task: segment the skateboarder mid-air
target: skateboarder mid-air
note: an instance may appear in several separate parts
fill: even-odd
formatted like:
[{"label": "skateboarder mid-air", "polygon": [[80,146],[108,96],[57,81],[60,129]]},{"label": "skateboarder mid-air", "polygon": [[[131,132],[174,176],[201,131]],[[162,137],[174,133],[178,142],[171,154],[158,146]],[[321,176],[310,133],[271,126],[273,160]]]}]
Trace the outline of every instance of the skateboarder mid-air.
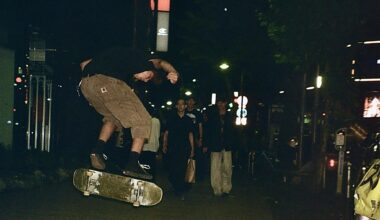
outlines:
[{"label": "skateboarder mid-air", "polygon": [[114,131],[119,131],[123,128],[131,128],[132,144],[129,159],[125,168],[123,171],[124,175],[144,179],[152,179],[151,175],[142,169],[138,161],[145,140],[149,138],[151,127],[151,117],[137,96],[133,91],[130,86],[132,82],[137,80],[147,82],[151,80],[155,81],[158,74],[156,70],[161,69],[167,73],[166,77],[173,85],[177,82],[179,75],[173,66],[165,60],[148,57],[141,51],[130,48],[115,47],[104,51],[98,55],[80,62],[80,67],[83,73],[83,77],[80,84],[80,89],[90,105],[94,107],[97,112],[103,116],[103,124],[97,141],[95,145],[91,150],[90,158],[91,164],[95,169],[104,170],[106,165],[103,156],[103,152],[107,142],[110,138]]}]

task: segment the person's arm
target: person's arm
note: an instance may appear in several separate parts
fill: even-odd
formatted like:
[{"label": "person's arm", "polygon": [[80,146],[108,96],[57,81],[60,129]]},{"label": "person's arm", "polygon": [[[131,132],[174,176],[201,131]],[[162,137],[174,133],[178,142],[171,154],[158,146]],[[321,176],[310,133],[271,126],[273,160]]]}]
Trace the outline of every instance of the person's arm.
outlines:
[{"label": "person's arm", "polygon": [[202,123],[198,123],[199,137],[199,139],[198,142],[200,148],[203,144],[203,127]]},{"label": "person's arm", "polygon": [[168,130],[165,130],[164,134],[163,135],[163,153],[165,153],[166,155],[168,148],[168,132],[169,134]]},{"label": "person's arm", "polygon": [[80,68],[83,72],[85,67],[85,66],[92,61],[92,59],[88,59],[83,61],[80,63]]},{"label": "person's arm", "polygon": [[189,140],[191,148],[191,150],[190,157],[193,158],[194,156],[194,139],[193,132],[189,132]]},{"label": "person's arm", "polygon": [[168,73],[167,76],[166,76],[168,80],[170,80],[171,83],[174,84],[178,81],[179,75],[178,71],[168,62],[164,60],[160,59],[152,59],[149,61],[151,61],[156,69],[161,69]]}]

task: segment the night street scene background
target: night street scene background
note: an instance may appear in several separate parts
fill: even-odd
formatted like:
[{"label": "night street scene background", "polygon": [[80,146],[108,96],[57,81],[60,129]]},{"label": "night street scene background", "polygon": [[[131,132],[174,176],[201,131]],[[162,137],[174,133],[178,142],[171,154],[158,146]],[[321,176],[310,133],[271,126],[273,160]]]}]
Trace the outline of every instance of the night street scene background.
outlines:
[{"label": "night street scene background", "polygon": [[[53,0],[0,0],[0,219],[11,219],[232,219],[354,219],[354,190],[374,159],[379,158],[380,130],[380,1],[336,0],[255,0],[206,0],[179,1],[161,0],[106,1],[96,0],[59,1]],[[205,176],[194,183],[184,202],[175,196],[167,180],[165,157],[160,149],[156,158],[158,166],[156,183],[164,189],[164,198],[158,206],[137,209],[128,204],[95,197],[85,198],[72,187],[73,170],[82,167],[90,167],[89,154],[98,136],[103,119],[76,90],[83,74],[78,66],[83,60],[113,46],[133,47],[169,61],[179,71],[180,79],[174,86],[165,80],[160,84],[138,82],[134,86],[144,101],[159,114],[162,126],[174,110],[177,98],[194,97],[197,108],[205,116],[215,108],[215,99],[226,96],[228,109],[234,118],[233,175],[233,187],[229,197],[217,198],[213,195],[210,183],[209,151],[204,169]],[[131,140],[126,133],[122,141],[115,135],[108,144],[108,153],[115,163],[125,163]]]}]

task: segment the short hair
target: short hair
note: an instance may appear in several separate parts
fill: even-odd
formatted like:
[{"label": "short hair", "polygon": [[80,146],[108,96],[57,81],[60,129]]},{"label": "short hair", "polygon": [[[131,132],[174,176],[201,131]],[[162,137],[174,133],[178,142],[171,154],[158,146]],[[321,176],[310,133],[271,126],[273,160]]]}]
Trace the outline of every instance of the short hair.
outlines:
[{"label": "short hair", "polygon": [[182,100],[186,101],[186,98],[182,96],[178,96],[180,97],[177,97],[176,101]]},{"label": "short hair", "polygon": [[194,96],[188,96],[188,98],[187,96],[185,100],[187,101],[191,99],[193,99],[195,102],[196,100]]}]

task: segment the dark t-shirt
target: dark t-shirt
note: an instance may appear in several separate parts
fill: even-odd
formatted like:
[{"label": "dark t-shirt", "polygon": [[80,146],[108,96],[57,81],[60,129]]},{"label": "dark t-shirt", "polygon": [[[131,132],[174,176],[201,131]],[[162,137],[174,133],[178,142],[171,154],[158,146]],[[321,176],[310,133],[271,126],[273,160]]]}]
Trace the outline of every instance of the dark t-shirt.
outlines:
[{"label": "dark t-shirt", "polygon": [[84,70],[84,75],[89,75],[97,73],[102,74],[116,78],[124,81],[130,84],[134,74],[149,70],[153,70],[154,68],[153,64],[149,60],[155,58],[147,53],[136,49],[123,47],[113,47],[103,51],[97,55],[93,57],[91,63],[87,64]]},{"label": "dark t-shirt", "polygon": [[180,116],[176,113],[175,113],[168,119],[167,124],[165,130],[169,131],[168,136],[168,141],[169,151],[173,152],[181,151],[190,152],[190,148],[189,135],[190,132],[193,132],[193,125],[191,120],[188,116],[184,115],[183,117],[178,117]]}]

